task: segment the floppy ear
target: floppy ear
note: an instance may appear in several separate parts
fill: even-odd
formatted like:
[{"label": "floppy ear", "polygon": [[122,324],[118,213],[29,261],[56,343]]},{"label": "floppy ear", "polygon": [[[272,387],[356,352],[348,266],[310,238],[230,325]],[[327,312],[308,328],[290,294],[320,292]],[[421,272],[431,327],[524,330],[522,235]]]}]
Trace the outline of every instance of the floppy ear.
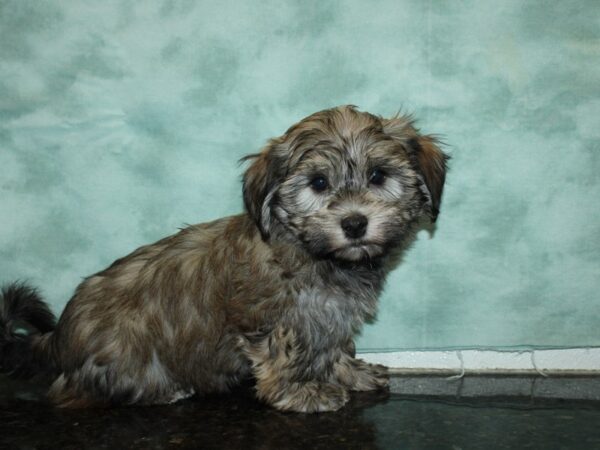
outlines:
[{"label": "floppy ear", "polygon": [[435,222],[439,213],[447,168],[447,161],[451,158],[440,149],[440,142],[432,135],[421,135],[414,126],[414,122],[410,116],[398,116],[391,119],[382,121],[384,132],[394,139],[402,142],[409,156],[414,167],[421,178],[421,187],[426,198],[426,206],[432,221]]},{"label": "floppy ear", "polygon": [[264,240],[269,239],[271,223],[271,204],[275,193],[280,181],[285,174],[285,169],[282,158],[277,156],[278,147],[281,143],[279,139],[273,139],[269,143],[260,153],[246,156],[241,161],[254,160],[245,172],[243,178],[243,197],[245,206],[249,214],[255,222]]}]

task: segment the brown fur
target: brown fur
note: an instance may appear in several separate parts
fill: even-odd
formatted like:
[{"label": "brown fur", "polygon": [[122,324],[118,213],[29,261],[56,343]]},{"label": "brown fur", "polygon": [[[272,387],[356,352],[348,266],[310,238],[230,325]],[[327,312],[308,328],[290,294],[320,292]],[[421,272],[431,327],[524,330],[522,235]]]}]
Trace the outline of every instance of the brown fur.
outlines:
[{"label": "brown fur", "polygon": [[[255,376],[258,397],[279,409],[308,412],[337,410],[348,401],[348,392],[387,388],[387,369],[355,359],[352,339],[365,321],[374,318],[377,300],[393,258],[411,239],[415,226],[424,212],[436,217],[439,208],[447,161],[432,137],[420,135],[406,116],[387,120],[346,106],[315,113],[289,129],[283,136],[272,140],[259,154],[248,157],[252,162],[244,177],[245,214],[188,227],[177,234],[137,250],[83,281],[66,307],[54,332],[32,337],[34,351],[51,357],[57,376],[50,390],[50,398],[60,406],[75,407],[95,405],[172,402],[195,393],[226,391],[248,376]],[[351,214],[362,214],[370,221],[364,238],[351,239],[341,230],[340,222]],[[317,174],[329,182],[328,190],[319,193],[309,185]],[[385,172],[385,184],[376,187],[369,177],[375,167]]]}]

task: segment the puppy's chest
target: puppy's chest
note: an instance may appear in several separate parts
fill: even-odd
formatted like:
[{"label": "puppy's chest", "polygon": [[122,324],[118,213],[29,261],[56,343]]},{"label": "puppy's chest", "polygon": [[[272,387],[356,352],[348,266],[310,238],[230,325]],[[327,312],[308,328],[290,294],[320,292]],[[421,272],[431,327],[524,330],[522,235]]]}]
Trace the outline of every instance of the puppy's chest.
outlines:
[{"label": "puppy's chest", "polygon": [[290,326],[305,335],[310,335],[317,339],[330,340],[345,340],[351,338],[358,330],[367,317],[375,313],[376,293],[368,292],[355,293],[318,285],[303,288],[299,290],[292,307],[287,316],[287,320],[291,321]]}]

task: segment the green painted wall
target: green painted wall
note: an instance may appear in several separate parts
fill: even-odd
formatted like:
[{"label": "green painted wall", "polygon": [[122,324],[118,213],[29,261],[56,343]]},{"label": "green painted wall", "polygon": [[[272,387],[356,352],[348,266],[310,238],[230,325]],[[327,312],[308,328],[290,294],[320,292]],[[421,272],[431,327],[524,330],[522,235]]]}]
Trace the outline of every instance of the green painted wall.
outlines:
[{"label": "green painted wall", "polygon": [[37,283],[59,313],[81,277],[95,272],[136,247],[177,231],[177,227],[241,211],[238,157],[260,148],[267,138],[281,133],[293,122],[310,113],[334,105],[350,103],[386,116],[401,108],[416,113],[423,131],[442,134],[454,159],[435,238],[423,233],[401,267],[393,273],[382,301],[378,322],[366,329],[358,345],[364,349],[382,349],[469,346],[600,346],[600,4],[596,1],[299,1],[60,1],[0,0],[0,282],[20,278]]}]

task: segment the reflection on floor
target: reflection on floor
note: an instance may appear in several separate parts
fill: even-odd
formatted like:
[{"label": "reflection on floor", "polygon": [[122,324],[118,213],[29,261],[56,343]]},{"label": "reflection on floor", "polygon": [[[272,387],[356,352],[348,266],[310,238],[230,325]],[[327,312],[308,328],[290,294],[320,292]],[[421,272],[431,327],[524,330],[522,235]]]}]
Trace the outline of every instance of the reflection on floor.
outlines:
[{"label": "reflection on floor", "polygon": [[[241,389],[229,395],[190,399],[170,406],[132,407],[97,410],[59,410],[45,403],[43,386],[0,378],[0,449],[94,449],[99,448],[174,449],[197,448],[248,449],[385,449],[560,449],[600,449],[600,400],[564,400],[527,395],[479,397],[437,391],[432,387],[444,381],[430,377],[395,379],[396,388],[405,386],[405,394],[354,394],[350,404],[338,412],[308,415],[278,412],[255,401],[250,388]],[[563,379],[563,383],[587,383],[592,398],[596,380]],[[447,382],[476,383],[475,376]],[[505,390],[510,380],[502,379],[500,383]]]}]

